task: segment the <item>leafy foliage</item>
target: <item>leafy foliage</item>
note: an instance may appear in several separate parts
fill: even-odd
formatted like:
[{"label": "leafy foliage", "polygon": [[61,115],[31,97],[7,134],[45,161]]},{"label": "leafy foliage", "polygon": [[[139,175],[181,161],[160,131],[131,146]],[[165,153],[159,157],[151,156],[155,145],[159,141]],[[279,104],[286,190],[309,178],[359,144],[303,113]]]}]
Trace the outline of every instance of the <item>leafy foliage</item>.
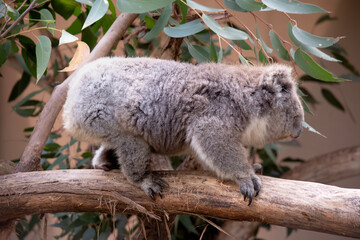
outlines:
[{"label": "leafy foliage", "polygon": [[[240,64],[254,65],[256,60],[261,64],[267,64],[280,58],[297,66],[307,74],[299,80],[304,82],[313,81],[323,84],[333,84],[344,81],[348,78],[359,79],[359,73],[346,57],[346,51],[337,43],[341,38],[323,37],[314,35],[299,28],[291,17],[288,26],[288,37],[280,36],[272,24],[264,22],[268,29],[268,33],[261,36],[257,27],[255,32],[227,14],[228,9],[252,15],[262,21],[257,15],[257,11],[277,12],[291,14],[301,14],[324,13],[314,24],[337,20],[323,9],[317,6],[293,0],[224,0],[219,8],[208,7],[191,0],[119,0],[115,1],[101,0],[64,0],[38,1],[27,15],[29,22],[18,18],[30,6],[22,0],[16,0],[9,3],[0,0],[0,16],[5,20],[1,21],[0,50],[0,66],[7,63],[9,57],[14,56],[23,70],[21,78],[15,84],[8,99],[16,113],[24,117],[37,117],[46,103],[38,97],[43,90],[35,91],[21,97],[33,78],[53,88],[58,77],[58,70],[73,71],[88,55],[102,35],[106,33],[117,16],[116,10],[128,13],[140,13],[139,21],[128,29],[124,42],[123,54],[129,57],[149,56],[156,52],[160,55],[169,50],[175,60],[200,63],[209,62],[221,63],[224,58],[232,53],[238,54]],[[59,220],[53,227],[61,228],[61,233],[57,238],[66,236],[70,239],[105,239],[114,232],[119,237],[129,234],[130,229],[125,227],[129,216],[93,213],[58,213],[53,215]],[[82,143],[72,138],[62,146],[58,141],[62,136],[62,130],[55,130],[49,137],[41,155],[41,165],[44,170],[78,168],[89,168],[95,146],[82,147]],[[260,158],[264,167],[264,174],[279,177],[289,169],[285,163],[304,161],[300,159],[285,159],[279,163],[277,156],[281,145],[271,144],[261,149],[251,149],[250,159]],[[199,238],[201,231],[206,230],[203,239],[211,239],[215,234],[215,228],[206,228],[207,223],[200,218],[178,215],[171,233],[174,239]],[[16,229],[19,238],[23,239],[39,224],[41,216],[35,215],[18,222]],[[312,57],[341,64],[349,72],[343,77],[337,77],[315,61]],[[308,105],[317,103],[305,86],[300,85],[299,90],[305,111],[311,113]],[[330,104],[341,111],[345,111],[343,105],[328,88],[322,87],[322,95]],[[78,46],[71,61],[68,57],[59,53],[59,46],[71,48],[75,40]],[[57,21],[66,19],[67,29],[57,29]],[[304,121],[303,126],[313,132],[324,136]],[[182,157],[171,158],[175,168],[181,161]],[[23,130],[26,137],[32,132],[33,126]],[[38,30],[47,29],[51,34],[39,35]],[[165,37],[170,39],[165,45],[160,40]],[[212,220],[220,225],[222,220]],[[295,141],[285,145],[297,145]],[[237,24],[242,25],[244,29],[237,28]],[[69,62],[69,66],[65,68],[64,62]],[[138,223],[132,229],[140,228]],[[272,42],[270,47],[264,42]],[[289,228],[288,235],[293,230]]]}]

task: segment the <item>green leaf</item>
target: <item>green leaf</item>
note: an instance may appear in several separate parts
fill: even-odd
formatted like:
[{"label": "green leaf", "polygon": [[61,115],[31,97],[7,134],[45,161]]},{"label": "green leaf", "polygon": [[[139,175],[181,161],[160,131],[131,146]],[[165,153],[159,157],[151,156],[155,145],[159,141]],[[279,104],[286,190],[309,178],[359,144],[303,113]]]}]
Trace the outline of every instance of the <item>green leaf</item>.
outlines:
[{"label": "green leaf", "polygon": [[259,59],[261,63],[265,65],[269,64],[269,62],[267,58],[262,50],[263,49],[260,49],[259,54]]},{"label": "green leaf", "polygon": [[69,157],[69,154],[63,154],[59,156],[46,170],[50,170],[57,165],[61,164],[63,161]]},{"label": "green leaf", "polygon": [[31,76],[27,73],[24,71],[20,80],[17,81],[13,88],[9,97],[8,102],[10,102],[16,99],[20,94],[24,92],[24,91],[27,87],[29,85]]},{"label": "green leaf", "polygon": [[249,66],[251,65],[249,62],[243,55],[239,54],[239,59],[241,63]]},{"label": "green leaf", "polygon": [[95,0],[75,0],[75,1],[89,6],[93,6]]},{"label": "green leaf", "polygon": [[181,222],[183,226],[188,230],[186,231],[193,233],[198,234],[192,222],[191,223],[191,218],[189,216],[185,215],[179,215],[179,222]]},{"label": "green leaf", "polygon": [[332,17],[328,14],[325,14],[320,17],[318,19],[315,23],[315,25],[317,25],[326,21],[330,21],[337,20],[339,19],[336,17]]},{"label": "green leaf", "polygon": [[182,19],[180,23],[183,24],[187,21],[186,20],[188,10],[188,6],[181,1],[180,0],[176,0],[175,3],[177,5],[178,5],[182,14]]},{"label": "green leaf", "polygon": [[54,152],[58,150],[58,148],[59,150],[61,146],[59,144],[52,142],[47,143],[44,147],[44,150],[50,152]]},{"label": "green leaf", "polygon": [[235,1],[239,7],[248,11],[259,11],[267,8],[267,6],[260,2],[258,2],[254,0],[235,0]]},{"label": "green leaf", "polygon": [[76,4],[71,1],[67,0],[51,0],[51,3],[53,7],[54,11],[61,15],[63,18],[67,20],[73,13],[76,7],[77,7]]},{"label": "green leaf", "polygon": [[287,61],[289,61],[290,60],[289,55],[287,51],[282,44],[280,40],[273,30],[270,30],[269,35],[270,35],[270,39],[273,47],[276,53],[283,59]]},{"label": "green leaf", "polygon": [[195,58],[198,63],[209,62],[209,54],[203,47],[195,45],[190,45],[192,44],[187,41],[185,41],[186,44],[188,48],[189,52],[193,58]]},{"label": "green leaf", "polygon": [[59,46],[63,44],[64,44],[76,41],[78,40],[78,37],[75,36],[71,34],[64,30],[62,30],[62,34],[59,40]]},{"label": "green leaf", "polygon": [[232,40],[245,40],[249,37],[247,33],[242,31],[228,26],[224,27],[220,26],[214,19],[209,16],[206,15],[206,14],[202,14],[202,19],[205,23],[211,30],[225,38]]},{"label": "green leaf", "polygon": [[329,61],[339,62],[339,60],[332,57],[324,53],[318,49],[317,48],[305,45],[298,41],[293,34],[292,29],[293,27],[289,21],[288,28],[288,33],[290,38],[297,47],[301,47],[304,51],[314,55],[323,59]]},{"label": "green leaf", "polygon": [[151,11],[162,8],[170,4],[175,0],[117,0],[117,6],[120,11],[127,13],[143,13]]},{"label": "green leaf", "polygon": [[[50,28],[55,28],[55,21],[50,11],[46,9],[41,9],[40,12],[42,23],[45,26],[52,27]],[[55,31],[54,29],[53,29],[47,29],[54,37]]]},{"label": "green leaf", "polygon": [[0,45],[0,67],[6,62],[8,55],[5,49],[4,45]]},{"label": "green leaf", "polygon": [[150,31],[154,26],[156,23],[156,21],[152,18],[148,16],[145,16],[144,19],[146,26]]},{"label": "green leaf", "polygon": [[321,136],[325,138],[327,137],[325,136],[316,130],[307,123],[304,121],[302,122],[302,126],[310,131],[320,135]]},{"label": "green leaf", "polygon": [[258,30],[258,28],[256,25],[256,31],[257,37],[260,41],[262,46],[266,52],[271,53],[272,53],[273,50],[269,47],[268,47],[261,37],[261,36]]},{"label": "green leaf", "polygon": [[194,9],[197,9],[202,11],[213,12],[222,12],[227,10],[225,9],[221,9],[211,8],[197,3],[191,0],[187,0],[187,2],[188,6]]},{"label": "green leaf", "polygon": [[96,0],[93,5],[88,15],[82,28],[83,29],[91,25],[95,22],[102,18],[106,13],[108,9],[109,5],[109,4],[108,0]]},{"label": "green leaf", "polygon": [[335,82],[346,81],[346,79],[338,78],[334,77],[332,73],[329,72],[316,63],[311,57],[299,48],[298,48],[295,53],[295,61],[298,66],[306,73],[312,77],[327,82]]},{"label": "green leaf", "polygon": [[262,0],[262,2],[272,9],[276,9],[276,10],[288,13],[299,14],[322,13],[327,13],[327,11],[315,5],[310,4],[306,4],[295,0]]},{"label": "green leaf", "polygon": [[304,111],[312,115],[313,115],[313,114],[307,104],[303,98],[304,97],[299,98],[301,99],[301,101]]},{"label": "green leaf", "polygon": [[176,38],[180,38],[192,35],[197,33],[205,29],[204,25],[201,23],[199,19],[198,19],[191,21],[184,24],[181,24],[174,27],[165,27],[164,30],[165,34],[166,34],[171,37]]},{"label": "green leaf", "polygon": [[322,92],[323,97],[333,106],[338,109],[342,111],[346,111],[345,110],[343,106],[332,93],[328,89],[322,88],[321,92]]},{"label": "green leaf", "polygon": [[144,35],[143,39],[146,41],[150,41],[157,37],[164,28],[166,25],[170,17],[172,10],[172,6],[170,3],[170,5],[164,8],[159,19],[157,21],[153,28],[147,33]]},{"label": "green leaf", "polygon": [[38,38],[38,42],[36,45],[36,56],[37,72],[36,70],[37,76],[37,83],[45,71],[47,67],[50,58],[51,50],[51,43],[48,37],[44,36],[39,36]]},{"label": "green leaf", "polygon": [[248,12],[248,10],[242,8],[234,1],[236,0],[224,0],[224,2],[225,6],[233,10],[241,12]]},{"label": "green leaf", "polygon": [[218,55],[217,59],[218,58],[217,62],[220,63],[221,63],[221,62],[223,58],[224,53],[223,55],[223,50],[220,46],[219,50]]},{"label": "green leaf", "polygon": [[240,40],[238,41],[237,41],[242,49],[247,50],[251,50],[252,49],[248,43],[247,44],[244,40]]},{"label": "green leaf", "polygon": [[128,57],[137,57],[136,51],[131,44],[127,43],[126,45],[125,43],[125,49],[127,58]]},{"label": "green leaf", "polygon": [[210,47],[210,51],[209,56],[210,62],[214,62],[217,63],[218,61],[218,59],[214,43],[213,42],[211,38]]},{"label": "green leaf", "polygon": [[24,47],[21,52],[22,58],[22,59],[18,57],[18,60],[23,60],[25,64],[25,66],[24,70],[28,70],[31,75],[35,77],[36,77],[36,65],[35,61],[37,60],[34,61],[32,56],[28,53],[28,49],[24,49]]},{"label": "green leaf", "polygon": [[312,47],[323,48],[329,47],[337,42],[342,38],[340,37],[335,38],[329,37],[321,37],[313,35],[303,30],[302,30],[295,25],[294,27],[293,25],[292,31],[296,39],[303,43],[304,44]]}]

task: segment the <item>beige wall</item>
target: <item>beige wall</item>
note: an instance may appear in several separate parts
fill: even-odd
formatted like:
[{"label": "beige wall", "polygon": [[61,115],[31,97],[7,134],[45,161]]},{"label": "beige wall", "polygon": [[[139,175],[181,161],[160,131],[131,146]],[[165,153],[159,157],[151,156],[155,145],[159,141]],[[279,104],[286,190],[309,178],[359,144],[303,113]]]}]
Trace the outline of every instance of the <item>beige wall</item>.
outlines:
[{"label": "beige wall", "polygon": [[[280,159],[287,156],[298,157],[306,159],[342,148],[360,144],[360,82],[347,82],[331,86],[326,85],[346,107],[346,113],[336,110],[325,101],[320,92],[322,85],[314,83],[304,83],[305,87],[313,94],[320,103],[313,108],[314,116],[307,115],[306,119],[308,123],[328,137],[324,138],[305,130],[300,139],[301,147],[285,147],[284,151],[280,152]],[[360,1],[356,0],[307,0],[330,11],[333,16],[337,16],[339,20],[322,24],[314,29],[313,24],[320,15],[292,15],[297,21],[299,27],[318,35],[325,36],[347,36],[339,42],[348,51],[348,59],[360,71],[360,62],[358,58],[360,51],[359,43],[360,37],[359,25],[360,21]],[[1,111],[0,124],[0,159],[18,159],[27,142],[23,133],[23,128],[34,125],[36,119],[28,119],[18,116],[11,108],[15,103],[7,103],[8,96],[12,87],[21,76],[14,66],[15,61],[7,62],[0,70],[3,76],[0,80],[0,107]],[[288,19],[282,13],[258,13],[265,20],[272,23],[278,33],[285,38],[287,37],[287,27]],[[305,231],[298,231],[288,239],[320,239],[343,239],[339,237]],[[264,230],[260,231],[259,237],[269,239],[286,239],[286,229],[279,227],[274,227],[270,233]],[[334,183],[334,185],[345,187],[360,188],[360,177]],[[250,14],[240,13],[236,15],[251,29],[255,29],[254,19]],[[340,65],[318,60],[334,73],[338,74],[347,73]],[[261,22],[257,21],[262,36],[269,45],[268,30]],[[203,1],[198,2],[214,7],[219,7],[215,1]],[[48,98],[48,93],[41,93],[38,98]],[[32,91],[28,90],[23,96]],[[351,111],[353,118],[349,117]],[[58,125],[62,122],[59,118]],[[37,88],[34,84],[32,88]]]}]

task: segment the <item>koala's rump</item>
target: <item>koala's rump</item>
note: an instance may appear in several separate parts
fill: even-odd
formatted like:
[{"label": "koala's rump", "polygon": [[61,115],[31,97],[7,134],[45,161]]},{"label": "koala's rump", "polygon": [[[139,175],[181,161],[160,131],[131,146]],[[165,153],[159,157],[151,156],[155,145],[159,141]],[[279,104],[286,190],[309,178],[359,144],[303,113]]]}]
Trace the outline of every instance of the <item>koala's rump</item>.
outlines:
[{"label": "koala's rump", "polygon": [[[186,89],[182,86],[176,84],[181,73],[181,69],[174,71],[180,65],[168,66],[162,66],[157,62],[150,62],[145,59],[129,59],[111,58],[89,64],[77,75],[77,79],[71,83],[67,100],[64,106],[64,126],[75,138],[97,144],[113,139],[122,134],[129,134],[142,137],[153,147],[156,152],[167,154],[174,154],[185,149],[185,145],[187,113],[191,110],[191,100],[181,96],[186,95]],[[173,91],[183,91],[182,95]],[[167,65],[173,63],[166,60]]]}]

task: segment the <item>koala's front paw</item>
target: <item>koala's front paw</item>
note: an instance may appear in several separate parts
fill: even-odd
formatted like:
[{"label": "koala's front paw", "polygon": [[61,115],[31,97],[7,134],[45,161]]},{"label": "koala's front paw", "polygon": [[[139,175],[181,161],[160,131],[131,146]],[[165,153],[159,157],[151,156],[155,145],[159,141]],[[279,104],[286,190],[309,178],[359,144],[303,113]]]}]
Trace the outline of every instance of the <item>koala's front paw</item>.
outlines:
[{"label": "koala's front paw", "polygon": [[257,196],[260,190],[261,186],[261,181],[259,177],[254,174],[250,175],[252,176],[237,179],[236,181],[240,188],[241,193],[244,195],[244,202],[248,196],[249,199],[249,203],[248,205],[249,207],[252,202],[252,198]]},{"label": "koala's front paw", "polygon": [[150,174],[150,175],[142,180],[140,184],[140,187],[145,193],[147,195],[153,199],[154,199],[154,194],[158,194],[162,199],[162,189],[163,187],[167,187],[169,186],[167,182],[160,178]]}]

